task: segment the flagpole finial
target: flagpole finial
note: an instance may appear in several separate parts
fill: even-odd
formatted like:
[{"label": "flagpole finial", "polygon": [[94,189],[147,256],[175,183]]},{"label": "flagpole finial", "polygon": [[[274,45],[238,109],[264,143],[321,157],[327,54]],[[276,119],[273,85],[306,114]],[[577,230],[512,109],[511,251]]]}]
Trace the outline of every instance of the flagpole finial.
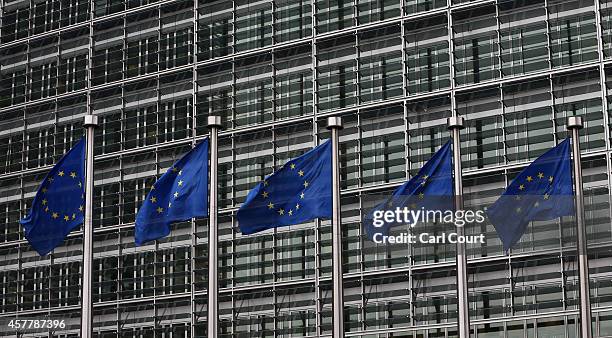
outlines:
[{"label": "flagpole finial", "polygon": [[215,127],[220,128],[222,125],[220,116],[208,116],[207,119],[207,126],[210,128]]},{"label": "flagpole finial", "polygon": [[328,117],[327,122],[327,129],[341,129],[343,128],[342,121],[341,117]]},{"label": "flagpole finial", "polygon": [[94,127],[98,126],[98,115],[88,114],[84,116],[84,121],[83,125],[85,128],[90,127]]},{"label": "flagpole finial", "polygon": [[581,129],[583,128],[583,124],[582,117],[578,116],[571,116],[567,118],[567,128],[570,129]]},{"label": "flagpole finial", "polygon": [[463,129],[465,128],[464,123],[464,118],[460,116],[452,116],[447,119],[447,126],[449,130],[456,129]]}]

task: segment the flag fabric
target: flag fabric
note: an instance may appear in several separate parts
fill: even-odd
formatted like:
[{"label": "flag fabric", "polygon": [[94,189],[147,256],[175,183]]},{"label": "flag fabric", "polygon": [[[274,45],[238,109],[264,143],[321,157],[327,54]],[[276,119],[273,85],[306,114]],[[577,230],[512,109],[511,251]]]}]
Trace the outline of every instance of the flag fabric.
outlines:
[{"label": "flag fabric", "polygon": [[188,220],[192,218],[208,216],[208,160],[209,140],[205,139],[197,145],[169,168],[155,183],[148,194],[136,217],[135,234],[135,242],[137,246],[143,245],[147,242],[162,238],[168,235],[171,230],[170,225],[175,222]]},{"label": "flag fabric", "polygon": [[573,184],[571,170],[570,147],[570,139],[568,138],[539,157],[531,164],[522,171],[517,176],[498,199],[487,211],[488,216],[503,243],[504,250],[507,251],[519,241],[530,221],[543,221],[574,214]]},{"label": "flag fabric", "polygon": [[267,177],[249,192],[245,201],[237,212],[237,217],[242,234],[252,234],[272,228],[302,223],[317,218],[331,218],[332,214],[332,150],[331,141],[328,140],[301,156],[289,161],[280,169]]},{"label": "flag fabric", "polygon": [[42,256],[46,255],[60,245],[71,231],[83,223],[84,217],[84,205],[85,141],[81,138],[57,163],[46,176],[39,187],[32,204],[29,214],[19,222],[24,226],[25,237],[32,247]]},{"label": "flag fabric", "polygon": [[451,142],[447,141],[424,165],[416,175],[396,189],[389,198],[376,206],[365,216],[363,223],[366,235],[371,241],[376,234],[388,235],[390,228],[395,225],[392,223],[387,223],[380,227],[373,226],[373,216],[376,211],[387,210],[392,210],[398,208],[402,208],[434,210],[454,210],[452,165],[452,159]]}]

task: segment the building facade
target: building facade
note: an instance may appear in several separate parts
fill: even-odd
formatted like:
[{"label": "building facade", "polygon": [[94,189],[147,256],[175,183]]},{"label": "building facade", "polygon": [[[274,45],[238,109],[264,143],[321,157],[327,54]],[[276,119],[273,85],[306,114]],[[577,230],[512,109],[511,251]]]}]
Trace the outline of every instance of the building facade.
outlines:
[{"label": "building facade", "polygon": [[[345,127],[340,136],[345,300],[347,337],[373,338],[402,337],[456,337],[457,311],[453,245],[374,245],[365,238],[359,221],[372,205],[371,196],[387,192],[410,178],[448,138],[446,118],[457,114],[466,118],[467,128],[461,133],[466,205],[477,208],[490,204],[522,167],[567,136],[564,118],[578,114],[586,120],[582,141],[594,328],[596,337],[612,337],[612,232],[608,199],[611,185],[612,1],[604,0],[127,0],[1,0],[0,15],[0,321],[12,318],[65,318],[69,326],[52,334],[32,333],[22,337],[79,337],[82,232],[76,231],[50,255],[40,258],[29,246],[17,221],[26,215],[37,188],[47,171],[83,134],[82,117],[89,112],[100,117],[95,140],[94,271],[95,330],[97,337],[206,337],[207,269],[207,219],[178,223],[168,238],[139,248],[133,244],[134,216],[156,178],[207,133],[206,116],[220,115],[225,126],[220,135],[219,330],[223,337],[331,337],[331,227],[328,219],[247,236],[240,235],[234,216],[249,190],[275,169],[329,137],[325,125],[327,116],[342,116]],[[486,244],[468,246],[471,321],[475,338],[578,337],[578,301],[575,224],[570,216],[561,220],[532,223],[520,243],[506,256],[492,224],[467,228],[468,234],[486,233]],[[14,337],[17,333],[0,328],[0,336]]]}]

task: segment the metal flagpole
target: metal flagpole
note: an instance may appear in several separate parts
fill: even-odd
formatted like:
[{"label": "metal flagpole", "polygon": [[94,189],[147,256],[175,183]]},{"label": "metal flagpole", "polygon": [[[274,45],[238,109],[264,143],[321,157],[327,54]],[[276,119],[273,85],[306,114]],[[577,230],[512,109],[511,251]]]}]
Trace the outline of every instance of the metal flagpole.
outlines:
[{"label": "metal flagpole", "polygon": [[85,204],[83,246],[82,296],[81,329],[81,338],[91,338],[93,334],[92,322],[93,314],[92,285],[93,263],[93,226],[92,222],[93,210],[93,193],[94,179],[93,175],[94,171],[93,155],[94,131],[98,124],[98,116],[89,114],[85,116],[83,125],[86,129],[86,162],[85,185]]},{"label": "metal flagpole", "polygon": [[[467,264],[466,245],[457,241],[456,247],[457,283],[458,309],[458,330],[460,338],[470,338],[469,302],[468,293]],[[464,121],[463,117],[457,116],[447,118],[447,125],[452,134],[453,146],[454,186],[455,198],[455,210],[463,210],[464,206],[463,199],[462,172],[460,146],[460,130],[464,128]],[[465,232],[463,226],[457,226],[456,229],[458,237],[463,236]]]},{"label": "metal flagpole", "polygon": [[208,333],[207,337],[214,338],[218,337],[218,246],[217,199],[218,195],[217,191],[218,187],[217,179],[218,163],[218,132],[222,125],[220,116],[209,116],[207,120],[208,127],[210,128],[210,168],[209,219],[208,257],[209,257],[208,283]]},{"label": "metal flagpole", "polygon": [[332,232],[332,252],[333,305],[333,338],[344,337],[344,303],[343,299],[342,238],[341,220],[340,199],[339,151],[339,130],[343,129],[341,117],[329,117],[327,121],[327,128],[331,131],[332,149],[332,197],[333,201]]},{"label": "metal flagpole", "polygon": [[584,202],[581,161],[580,148],[579,130],[583,128],[582,118],[577,116],[573,116],[567,118],[567,129],[571,131],[572,137],[573,169],[574,174],[576,219],[577,231],[577,242],[580,291],[580,314],[581,324],[580,329],[582,338],[592,338],[591,324],[592,326],[591,315],[588,256],[584,206]]}]

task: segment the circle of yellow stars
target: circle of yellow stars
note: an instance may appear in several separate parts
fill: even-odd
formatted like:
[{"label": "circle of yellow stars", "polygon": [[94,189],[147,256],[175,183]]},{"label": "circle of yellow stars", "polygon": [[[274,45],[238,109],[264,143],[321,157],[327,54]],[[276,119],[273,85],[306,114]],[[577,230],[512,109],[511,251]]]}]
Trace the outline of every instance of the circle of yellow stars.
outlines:
[{"label": "circle of yellow stars", "polygon": [[[173,200],[175,200],[180,196],[179,189],[185,185],[185,181],[180,178],[179,181],[175,183],[177,187],[172,195]],[[149,201],[154,205],[158,205],[158,198],[153,194],[156,188],[154,183],[151,187],[151,191],[149,195]],[[172,201],[169,201],[166,207],[159,205],[155,209],[158,215],[159,215],[170,209],[172,206]],[[177,177],[182,175],[183,171],[179,168],[173,166],[169,171],[175,174]]]},{"label": "circle of yellow stars", "polygon": [[[554,181],[554,176],[546,176],[543,172],[539,172],[534,176],[528,176],[525,178],[525,182],[519,185],[518,190],[522,192],[525,191],[527,185],[534,182],[538,183],[543,180],[547,180],[550,187]],[[550,199],[551,195],[547,192],[542,196],[543,200],[542,201],[546,201]],[[515,210],[517,214],[523,213],[523,208],[518,206]],[[536,209],[541,205],[541,201],[537,201],[533,205]],[[518,201],[522,200],[522,197],[520,195],[516,195],[515,198]]]},{"label": "circle of yellow stars", "polygon": [[[261,195],[264,201],[268,200],[267,206],[268,210],[276,212],[280,216],[286,216],[290,217],[295,215],[299,211],[302,206],[299,202],[291,206],[287,211],[285,206],[277,207],[272,201],[272,197],[270,193],[265,189],[270,185],[267,179],[263,181],[263,190]],[[298,170],[295,163],[290,163],[289,168],[291,171],[296,173],[298,178],[303,181],[302,185],[304,188],[299,196],[302,201],[305,197],[305,193],[310,184],[310,182],[304,178],[305,172],[300,169]]]},{"label": "circle of yellow stars", "polygon": [[[51,174],[43,184],[43,186],[41,190],[43,198],[41,202],[41,206],[46,214],[50,215],[51,219],[61,221],[68,222],[77,218],[77,212],[67,213],[63,213],[56,209],[51,207],[50,202],[46,195],[49,191],[50,186],[56,181],[56,177]],[[84,193],[82,190],[82,182],[79,180],[77,180],[77,173],[73,171],[66,172],[65,170],[60,170],[57,174],[57,179],[71,179],[67,182],[76,182],[76,184],[81,190],[81,199],[84,200]],[[81,203],[78,208],[79,213],[84,213],[84,203]],[[65,180],[61,180],[64,181],[60,184],[64,184]]]}]

